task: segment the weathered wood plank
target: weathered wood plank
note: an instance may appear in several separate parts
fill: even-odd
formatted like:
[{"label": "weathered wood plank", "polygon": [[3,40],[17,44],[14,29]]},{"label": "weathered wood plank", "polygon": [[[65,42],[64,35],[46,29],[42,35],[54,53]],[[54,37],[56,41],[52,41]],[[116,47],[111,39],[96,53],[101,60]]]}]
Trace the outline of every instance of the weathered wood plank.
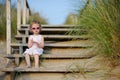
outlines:
[{"label": "weathered wood plank", "polygon": [[[39,58],[52,59],[88,59],[94,56],[95,56],[95,54],[91,54],[90,56],[90,54],[86,55],[78,55],[80,56],[76,55],[70,55],[66,54],[68,55],[63,54],[65,55],[59,54],[44,54]],[[5,55],[4,57],[13,59],[14,58],[18,58],[16,59],[20,58],[23,58],[24,56],[20,54],[12,54],[10,55]],[[32,55],[32,57],[33,57],[33,56]]]},{"label": "weathered wood plank", "polygon": [[[73,29],[69,28],[42,28],[42,31],[72,31]],[[27,31],[25,30],[29,31],[31,29],[25,28],[26,29],[22,28],[17,30],[22,31]],[[88,30],[82,29],[74,29],[75,31],[86,31]]]},{"label": "weathered wood plank", "polygon": [[[63,35],[68,33],[69,32],[73,30],[73,29],[69,28],[42,28],[41,34],[63,34]],[[23,28],[25,29],[22,28],[18,30],[19,32],[23,34],[24,33],[25,35],[25,33],[29,33],[30,34],[31,33],[28,28]],[[82,29],[74,29],[75,30],[73,31],[77,31],[81,32],[81,36],[83,34],[87,34],[88,32],[88,30]],[[29,34],[27,34],[27,35],[28,35]]]},{"label": "weathered wood plank", "polygon": [[19,34],[18,28],[19,29],[20,29],[21,21],[21,0],[18,0],[17,3],[17,34]]},{"label": "weathered wood plank", "polygon": [[15,57],[15,62],[16,66],[19,66],[20,62],[20,61],[19,57]]},{"label": "weathered wood plank", "polygon": [[[47,39],[50,40],[69,40],[76,39],[85,40],[90,39],[90,37],[86,35],[77,36],[65,35],[43,35],[46,41]],[[29,35],[16,35],[15,38],[19,40],[20,39],[24,38],[28,38]]]},{"label": "weathered wood plank", "polygon": [[[48,73],[74,73],[72,72],[77,73],[81,72],[82,71],[75,69],[73,70],[69,69],[71,70],[63,69],[59,69],[49,68],[45,68],[41,67],[37,68],[32,67],[32,68],[18,67],[14,68],[2,68],[2,71],[5,72],[35,72]],[[89,69],[85,68],[81,70],[84,72],[93,72],[97,70],[99,69],[93,68],[89,68],[91,69],[87,68]]]},{"label": "weathered wood plank", "polygon": [[[76,45],[72,44],[74,45],[70,44],[45,44],[45,47],[54,48],[91,48],[93,46],[91,45],[86,45],[80,44],[81,45]],[[11,47],[24,47],[22,46],[27,47],[27,44],[21,44],[17,43],[13,43],[12,42]]]},{"label": "weathered wood plank", "polygon": [[[72,27],[77,25],[42,25],[42,28],[74,28]],[[31,25],[27,24],[23,24],[22,23],[21,28],[27,28]]]},{"label": "weathered wood plank", "polygon": [[23,0],[23,19],[22,17],[23,21],[23,24],[26,24],[26,12],[27,8],[26,3],[27,0]]},{"label": "weathered wood plank", "polygon": [[11,6],[11,0],[6,0],[6,35],[7,39],[6,37],[7,41],[7,44],[6,42],[7,46],[7,54],[11,54],[11,50],[10,46],[11,42],[11,8],[10,10]]}]

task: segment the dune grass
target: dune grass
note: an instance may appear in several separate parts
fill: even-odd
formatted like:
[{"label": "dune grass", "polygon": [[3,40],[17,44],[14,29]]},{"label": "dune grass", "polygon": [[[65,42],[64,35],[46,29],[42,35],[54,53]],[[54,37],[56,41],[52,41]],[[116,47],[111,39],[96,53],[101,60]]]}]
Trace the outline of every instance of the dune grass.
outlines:
[{"label": "dune grass", "polygon": [[[78,13],[78,25],[82,26],[83,27],[82,28],[89,29],[89,35],[93,37],[92,38],[99,44],[97,47],[99,50],[98,54],[99,53],[105,56],[110,57],[116,57],[120,56],[120,19],[119,21],[120,17],[120,0],[88,0],[88,1],[83,9],[78,11],[79,15]],[[75,33],[74,34],[74,35],[78,34],[81,32],[77,32]],[[77,28],[81,28],[82,27],[77,26],[74,27]]]}]

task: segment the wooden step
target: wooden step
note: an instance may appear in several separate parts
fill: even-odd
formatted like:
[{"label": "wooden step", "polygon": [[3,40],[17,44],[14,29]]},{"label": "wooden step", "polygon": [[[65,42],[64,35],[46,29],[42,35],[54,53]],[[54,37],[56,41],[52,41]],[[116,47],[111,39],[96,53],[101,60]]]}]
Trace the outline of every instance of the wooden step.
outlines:
[{"label": "wooden step", "polygon": [[[42,28],[41,34],[66,34],[71,31],[74,30],[70,28]],[[27,35],[32,34],[29,30],[28,28],[22,28],[17,30],[22,34],[23,34]],[[73,31],[78,31],[82,33],[80,34],[87,34],[88,31],[84,29],[74,29],[75,30]]]},{"label": "wooden step", "polygon": [[[44,28],[72,28],[76,25],[41,25],[43,29]],[[21,28],[29,28],[31,26],[28,24],[24,25],[21,25]]]},{"label": "wooden step", "polygon": [[[93,46],[89,45],[75,45],[77,46],[73,45],[59,45],[49,44],[45,44],[45,48],[91,48]],[[27,44],[14,43],[12,43],[11,46],[12,48],[23,47],[27,47]]]},{"label": "wooden step", "polygon": [[[43,73],[73,73],[73,72],[77,73],[81,72],[78,70],[74,70],[76,69],[72,70],[61,69],[47,68],[41,67],[36,69],[36,68],[33,67],[33,68],[17,67],[15,68],[2,68],[1,71],[6,72],[29,72],[27,73],[31,72],[35,72],[38,73],[36,72]],[[93,72],[97,70],[98,69],[84,69],[84,72]]]},{"label": "wooden step", "polygon": [[[73,54],[75,55],[62,54],[41,54],[43,55],[39,58],[48,59],[87,59],[92,57],[96,55],[93,54],[83,55],[77,55]],[[11,59],[17,58],[21,58],[25,57],[21,54],[7,54],[9,55],[4,55],[4,57]]]},{"label": "wooden step", "polygon": [[33,68],[25,68],[26,64],[25,60],[23,58],[20,64],[18,68],[17,66],[17,70],[16,69],[16,68],[13,70],[8,69],[13,67],[10,65],[6,68],[9,70],[5,70],[9,72],[10,71],[16,71],[19,70],[17,71],[23,72],[21,71],[26,72],[38,72],[36,71],[41,72],[39,71],[46,72],[52,72],[50,73],[55,72],[68,72],[66,71],[70,72],[71,71],[73,72],[80,71],[78,72],[83,71],[84,72],[89,71],[87,72],[97,70],[101,68],[98,66],[98,65],[97,63],[95,67],[93,63],[91,66],[91,60],[89,59],[40,59],[40,67],[37,69],[34,68],[34,60],[31,61],[32,67]]},{"label": "wooden step", "polygon": [[[45,43],[45,47],[44,47],[44,50],[47,50],[50,51],[51,49],[53,49],[53,48],[60,48],[63,49],[63,50],[66,49],[67,50],[66,48],[70,48],[73,49],[73,48],[79,48],[79,49],[88,49],[88,48],[92,48],[94,44],[92,41],[89,40],[88,41],[86,40],[86,41],[81,41],[81,40],[74,40],[74,41],[65,41],[65,42],[63,41],[63,42],[55,42],[55,43]],[[11,47],[14,51],[15,49],[19,49],[19,53],[22,54],[27,47],[27,44],[26,43],[13,43],[11,44]],[[77,52],[78,53],[79,51]],[[64,49],[63,49],[64,48]],[[62,50],[61,50],[62,51]]]},{"label": "wooden step", "polygon": [[58,73],[65,72],[69,71],[68,72],[72,71],[70,72],[86,72],[84,73],[91,71],[89,72],[98,70],[103,69],[105,68],[101,67],[102,62],[101,64],[97,63],[96,59],[97,60],[99,60],[98,57],[92,57],[94,58],[86,59],[41,59],[40,62],[40,67],[37,69],[34,68],[34,60],[31,61],[32,65],[32,68],[27,68],[25,67],[26,63],[24,59],[22,59],[22,61],[19,67],[17,67],[13,69],[13,68],[11,69],[12,66],[9,65],[7,68],[2,68],[2,71],[10,72],[14,71],[27,72],[35,72],[39,71],[38,72],[42,71],[43,73],[43,71],[52,73],[53,72]]},{"label": "wooden step", "polygon": [[[66,41],[74,39],[85,40],[89,39],[91,38],[86,35],[77,36],[65,35],[43,35],[46,42],[47,41]],[[28,36],[30,35],[17,35],[14,37],[18,40],[23,41],[21,42],[26,43],[28,40]]]},{"label": "wooden step", "polygon": [[[89,45],[85,44],[80,44],[76,45],[72,44],[45,44],[45,47],[52,48],[91,48],[93,46],[91,45],[87,44]],[[19,47],[19,46],[23,47],[27,47],[27,44],[14,43],[13,44],[12,42],[11,47]]]},{"label": "wooden step", "polygon": [[[96,55],[90,54],[92,55],[78,55],[80,56],[74,55],[66,55],[60,54],[62,55],[58,54],[54,55],[56,54],[42,54],[42,56],[40,56],[40,59],[47,59],[45,60],[49,59],[48,60],[52,59],[50,60],[55,59],[55,60],[62,59],[62,60],[65,59],[63,60],[72,59],[88,59],[95,56]],[[11,55],[6,55],[3,57],[10,59],[15,59],[15,62],[16,66],[19,66],[20,62],[20,58],[24,58],[24,56],[20,54],[9,54]],[[32,55],[31,57],[33,57]]]},{"label": "wooden step", "polygon": [[[76,54],[72,55],[74,54],[71,55],[70,53],[70,55],[66,54],[42,54],[44,55],[40,56],[40,60],[41,58],[44,59],[88,59],[94,56],[96,55],[94,54],[80,55]],[[19,54],[14,54],[4,55],[4,57],[11,59],[15,59],[16,61],[15,62],[18,67],[19,65],[19,61],[20,63],[19,59],[21,58],[25,58],[24,57],[23,55],[18,53]],[[32,55],[31,57],[33,57]]]},{"label": "wooden step", "polygon": [[[106,73],[101,74],[99,71],[99,74],[96,70],[95,72],[81,73],[73,73],[75,72],[71,73],[38,73],[40,72],[36,73],[31,73],[33,72],[29,73],[26,73],[16,72],[16,74],[20,75],[16,77],[15,80],[57,80],[55,79],[60,80],[119,80],[119,78],[117,79],[113,77],[110,78],[112,79],[108,79],[108,76],[107,74],[106,76]],[[106,77],[107,75],[107,77],[106,79],[105,75]],[[13,77],[12,74],[11,76]],[[3,80],[5,79],[0,79]]]},{"label": "wooden step", "polygon": [[84,48],[80,49],[82,48],[54,48],[48,49],[48,48],[44,50],[44,54],[56,55],[60,56],[61,55],[65,55],[69,57],[70,56],[79,56],[77,57],[82,56],[88,56],[97,55],[93,52],[96,52],[92,49],[94,48],[86,48],[88,49]]},{"label": "wooden step", "polygon": [[[52,55],[59,56],[63,55],[67,57],[67,56],[70,57],[81,57],[84,56],[82,57],[86,56],[84,57],[88,56],[92,56],[96,54],[93,52],[93,48],[86,48],[88,49],[82,48],[83,49],[79,48],[51,48],[49,49],[48,47],[46,50],[45,48],[43,54],[48,55]],[[14,53],[11,54],[19,54],[19,50],[18,49],[14,49]],[[18,53],[15,53],[16,52]]]},{"label": "wooden step", "polygon": [[[90,49],[89,52],[85,52],[84,50],[83,51],[81,51],[81,54],[80,53],[76,53],[76,51],[74,51],[74,53],[71,53],[71,51],[69,49],[66,49],[69,50],[69,54],[68,53],[63,51],[65,48],[64,49],[61,49],[61,51],[62,53],[59,53],[59,51],[58,52],[54,51],[54,52],[56,52],[56,53],[47,54],[47,52],[41,56],[40,59],[42,58],[42,59],[88,59],[96,55],[95,54],[90,53]],[[9,58],[9,59],[15,59],[17,62],[15,62],[17,66],[19,65],[19,58],[23,58],[24,56],[19,54],[10,54],[10,55],[6,55],[4,57]],[[72,50],[78,50],[78,49],[73,49],[71,48]],[[63,52],[62,51],[63,51]],[[84,54],[83,53],[84,53]]]},{"label": "wooden step", "polygon": [[[65,28],[42,28],[42,31],[49,31],[47,32],[52,31],[58,32],[61,31],[59,32],[65,31],[65,32],[74,30],[77,31],[87,31],[84,29],[77,29]],[[22,31],[29,31],[31,30],[27,28],[27,29],[22,28],[17,30]]]},{"label": "wooden step", "polygon": [[[83,39],[81,38],[85,39],[88,39],[90,37],[86,35],[77,36],[67,35],[43,35],[45,39],[46,38],[54,38],[65,39],[63,38],[68,39]],[[14,37],[19,38],[24,37],[28,37],[30,35],[17,35]]]}]

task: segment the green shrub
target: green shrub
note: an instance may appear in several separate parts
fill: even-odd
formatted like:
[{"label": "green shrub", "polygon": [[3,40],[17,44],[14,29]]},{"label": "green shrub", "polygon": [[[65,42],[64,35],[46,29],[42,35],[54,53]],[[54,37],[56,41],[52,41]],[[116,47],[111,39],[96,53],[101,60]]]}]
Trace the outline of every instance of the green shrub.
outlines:
[{"label": "green shrub", "polygon": [[72,13],[70,13],[67,17],[65,23],[64,24],[68,25],[72,24],[72,25],[77,23],[77,15]]},{"label": "green shrub", "polygon": [[32,14],[29,18],[28,23],[29,25],[33,20],[37,20],[40,21],[41,24],[48,24],[47,20],[38,13],[36,12],[32,12]]}]

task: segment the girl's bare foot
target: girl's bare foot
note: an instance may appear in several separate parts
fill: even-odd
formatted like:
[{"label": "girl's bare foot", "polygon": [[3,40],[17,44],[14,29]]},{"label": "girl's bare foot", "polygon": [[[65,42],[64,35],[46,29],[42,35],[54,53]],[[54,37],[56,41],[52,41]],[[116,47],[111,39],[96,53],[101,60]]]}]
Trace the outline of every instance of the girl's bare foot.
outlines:
[{"label": "girl's bare foot", "polygon": [[39,67],[40,66],[36,66],[34,67],[38,69]]},{"label": "girl's bare foot", "polygon": [[31,66],[29,65],[27,65],[26,68],[31,68]]}]

